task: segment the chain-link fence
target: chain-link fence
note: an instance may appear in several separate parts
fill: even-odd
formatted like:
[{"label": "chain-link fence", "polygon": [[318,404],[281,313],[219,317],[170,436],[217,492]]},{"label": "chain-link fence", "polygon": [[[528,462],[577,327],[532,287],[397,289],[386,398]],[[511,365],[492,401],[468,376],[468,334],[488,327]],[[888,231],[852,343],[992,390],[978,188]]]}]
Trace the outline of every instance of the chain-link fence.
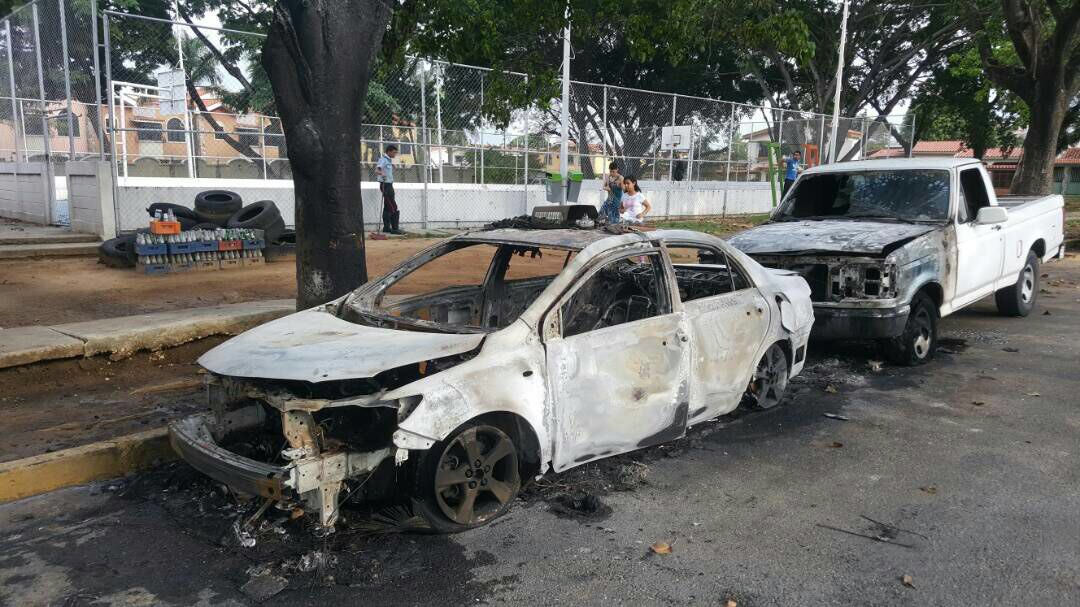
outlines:
[{"label": "chain-link fence", "polygon": [[[173,193],[219,185],[252,190],[244,197],[272,192],[282,207],[291,206],[290,169],[280,120],[274,115],[272,90],[258,59],[264,34],[194,24],[183,11],[169,19],[98,10],[95,0],[35,0],[0,22],[0,160],[48,160],[60,175],[63,161],[90,158],[114,160],[118,224],[124,229],[145,221],[142,208]],[[381,66],[373,77],[363,109],[362,157],[366,217],[378,217],[379,198],[374,183],[374,164],[391,143],[399,148],[395,172],[404,223],[466,224],[524,211],[545,200],[545,177],[561,172],[561,98],[512,109],[498,125],[492,120],[487,95],[498,97],[529,82],[526,74],[494,74],[487,69],[412,58],[400,66]],[[572,82],[568,110],[568,171],[581,171],[586,183],[582,200],[596,203],[604,196],[598,181],[611,162],[647,183],[651,190],[731,190],[741,182],[767,183],[779,157],[799,151],[808,167],[827,161],[866,158],[887,147],[890,155],[906,154],[911,128],[900,118],[843,118],[830,154],[831,116],[598,84]]]}]

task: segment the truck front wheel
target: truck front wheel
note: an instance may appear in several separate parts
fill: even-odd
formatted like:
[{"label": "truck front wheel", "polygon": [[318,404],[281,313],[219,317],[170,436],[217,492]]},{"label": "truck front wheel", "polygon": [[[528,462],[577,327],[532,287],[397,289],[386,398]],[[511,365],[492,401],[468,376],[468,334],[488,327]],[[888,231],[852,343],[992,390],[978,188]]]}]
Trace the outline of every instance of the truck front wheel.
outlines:
[{"label": "truck front wheel", "polygon": [[995,294],[995,300],[1000,315],[1026,318],[1034,307],[1037,299],[1040,264],[1040,259],[1034,251],[1029,251],[1025,264],[1015,284],[1009,286],[999,290]]},{"label": "truck front wheel", "polygon": [[911,310],[903,332],[900,336],[885,340],[883,344],[886,356],[891,363],[904,366],[912,366],[925,363],[933,358],[937,344],[937,326],[938,314],[933,299],[923,291],[916,294],[911,303]]}]

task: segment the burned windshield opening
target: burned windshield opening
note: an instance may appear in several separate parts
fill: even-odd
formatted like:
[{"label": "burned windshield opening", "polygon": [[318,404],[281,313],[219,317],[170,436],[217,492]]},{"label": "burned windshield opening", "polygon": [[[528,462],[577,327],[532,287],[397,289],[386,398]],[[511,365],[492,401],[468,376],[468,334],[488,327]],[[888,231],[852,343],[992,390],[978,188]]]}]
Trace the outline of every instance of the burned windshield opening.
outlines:
[{"label": "burned windshield opening", "polygon": [[773,218],[778,221],[845,218],[852,219],[876,219],[921,222],[942,222],[948,219],[949,203],[949,172],[941,170],[906,170],[902,171],[880,171],[834,172],[806,175],[799,179]]},{"label": "burned windshield opening", "polygon": [[495,243],[453,241],[424,253],[384,278],[371,306],[351,305],[353,320],[386,327],[461,332],[487,332],[504,328],[517,319],[567,265],[576,252],[567,250],[520,243]]}]

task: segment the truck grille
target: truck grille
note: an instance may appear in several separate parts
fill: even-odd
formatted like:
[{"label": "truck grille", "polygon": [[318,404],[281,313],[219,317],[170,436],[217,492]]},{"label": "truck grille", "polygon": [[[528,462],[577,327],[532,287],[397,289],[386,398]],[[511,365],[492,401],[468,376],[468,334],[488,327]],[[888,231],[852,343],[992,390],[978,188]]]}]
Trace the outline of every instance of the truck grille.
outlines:
[{"label": "truck grille", "polygon": [[800,274],[806,280],[811,290],[811,301],[816,302],[827,301],[829,298],[829,267],[825,264],[807,264],[805,265],[793,265],[788,268],[785,268]]}]

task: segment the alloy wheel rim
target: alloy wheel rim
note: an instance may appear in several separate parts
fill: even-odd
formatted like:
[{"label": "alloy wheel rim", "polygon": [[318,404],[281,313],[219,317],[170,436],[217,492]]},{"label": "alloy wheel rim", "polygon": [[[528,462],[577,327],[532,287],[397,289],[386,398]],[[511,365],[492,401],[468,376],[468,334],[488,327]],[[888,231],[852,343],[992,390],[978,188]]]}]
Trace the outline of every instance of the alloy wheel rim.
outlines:
[{"label": "alloy wheel rim", "polygon": [[520,478],[518,470],[517,451],[512,441],[504,432],[492,426],[476,426],[458,434],[446,447],[440,457],[434,480],[434,491],[438,505],[446,517],[461,525],[475,525],[496,516],[520,490]]},{"label": "alloy wheel rim", "polygon": [[755,372],[754,379],[751,385],[751,391],[756,398],[758,407],[764,409],[771,408],[779,404],[787,384],[787,363],[786,358],[780,348],[774,345],[770,347],[760,362]]},{"label": "alloy wheel rim", "polygon": [[913,344],[914,352],[919,359],[925,358],[929,353],[931,342],[931,323],[929,313],[925,308],[921,308],[917,314],[916,319],[916,333]]}]

